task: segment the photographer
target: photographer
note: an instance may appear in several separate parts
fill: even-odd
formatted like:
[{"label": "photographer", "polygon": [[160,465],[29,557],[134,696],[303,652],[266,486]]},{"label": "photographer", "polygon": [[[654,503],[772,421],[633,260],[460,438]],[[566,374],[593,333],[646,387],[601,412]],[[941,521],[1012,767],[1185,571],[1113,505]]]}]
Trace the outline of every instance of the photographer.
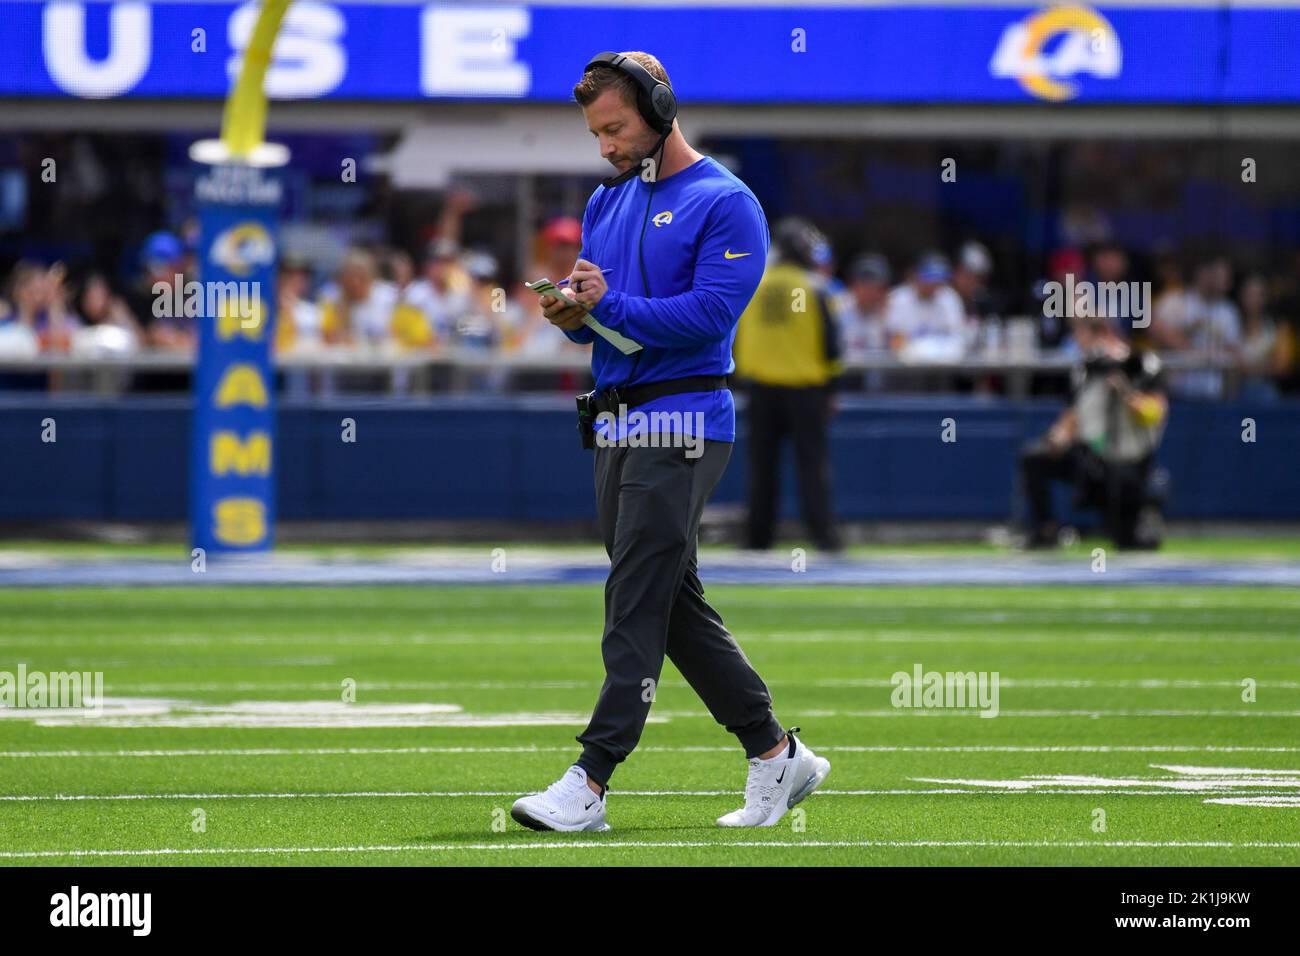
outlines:
[{"label": "photographer", "polygon": [[1154,353],[1130,347],[1105,317],[1074,318],[1072,328],[1083,358],[1071,375],[1071,403],[1045,435],[1025,449],[1020,458],[1020,470],[1029,511],[1026,548],[1055,546],[1059,529],[1051,514],[1051,480],[1072,483],[1080,494],[1076,504],[1092,504],[1102,508],[1107,533],[1119,548],[1156,547],[1159,541],[1138,527],[1151,468],[1164,428],[1168,412],[1163,365]]}]

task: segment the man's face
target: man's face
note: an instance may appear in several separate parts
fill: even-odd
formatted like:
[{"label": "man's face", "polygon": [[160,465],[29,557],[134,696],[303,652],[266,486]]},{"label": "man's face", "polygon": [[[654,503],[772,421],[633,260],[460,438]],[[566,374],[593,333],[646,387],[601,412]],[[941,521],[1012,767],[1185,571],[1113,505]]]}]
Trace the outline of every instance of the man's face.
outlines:
[{"label": "man's face", "polygon": [[941,281],[928,278],[923,278],[919,275],[915,275],[913,283],[918,297],[927,301],[933,297],[938,290],[943,284]]},{"label": "man's face", "polygon": [[964,267],[960,267],[954,270],[951,282],[952,286],[964,297],[969,298],[981,291],[985,284],[983,276],[973,270]]},{"label": "man's face", "polygon": [[339,274],[338,283],[345,298],[352,302],[360,302],[365,300],[369,297],[372,277],[366,270],[352,266],[347,266]]},{"label": "man's face", "polygon": [[439,256],[429,259],[425,267],[425,274],[429,281],[440,289],[444,288],[449,281],[453,259]]},{"label": "man's face", "polygon": [[1104,248],[1096,253],[1094,260],[1094,270],[1100,281],[1122,281],[1128,270],[1127,256],[1120,249]]},{"label": "man's face", "polygon": [[640,164],[660,138],[646,123],[634,106],[624,101],[616,89],[607,89],[583,111],[589,130],[598,139],[601,156],[611,163],[619,173],[626,172],[629,168]]},{"label": "man's face", "polygon": [[859,308],[868,311],[878,309],[883,303],[886,297],[887,290],[883,284],[873,279],[863,277],[854,280],[851,287],[855,299]]}]

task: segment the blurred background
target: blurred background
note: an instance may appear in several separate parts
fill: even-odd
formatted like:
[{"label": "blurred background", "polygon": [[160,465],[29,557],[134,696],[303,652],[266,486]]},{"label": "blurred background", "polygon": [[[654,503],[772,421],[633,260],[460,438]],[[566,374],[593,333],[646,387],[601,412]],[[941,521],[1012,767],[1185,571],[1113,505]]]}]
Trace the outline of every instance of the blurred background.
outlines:
[{"label": "blurred background", "polygon": [[[665,63],[678,97],[682,132],[748,183],[771,220],[806,217],[827,237],[817,263],[842,341],[845,375],[829,437],[836,515],[850,543],[893,527],[944,539],[982,536],[1018,515],[1017,452],[1063,409],[1079,354],[1069,323],[1044,308],[1045,281],[1150,282],[1150,324],[1112,315],[1125,340],[1159,353],[1169,373],[1170,416],[1158,457],[1168,482],[1167,521],[1187,529],[1243,525],[1270,531],[1300,520],[1300,173],[1293,156],[1300,129],[1300,8],[1246,3],[980,4],[830,4],[813,10],[768,3],[292,3],[268,73],[269,140],[287,146],[275,292],[276,489],[279,536],[448,539],[500,534],[594,538],[590,464],[574,433],[573,395],[590,388],[589,353],[548,325],[523,281],[567,274],[579,249],[584,203],[608,170],[568,93],[588,58],[603,49],[651,51]],[[155,286],[199,278],[191,142],[214,135],[258,7],[228,2],[0,2],[0,535],[184,537],[195,319],[154,317]],[[960,323],[926,336],[894,295],[938,254],[944,267],[927,279],[959,297]],[[733,538],[746,502],[746,400],[738,381],[739,447],[705,517],[712,541]],[[796,485],[787,460],[781,516],[798,520]],[[41,442],[39,420],[57,417],[58,443]],[[941,420],[959,422],[956,443],[936,442]],[[356,421],[356,443],[339,442],[342,419]],[[1087,527],[1059,488],[1061,513]]]}]

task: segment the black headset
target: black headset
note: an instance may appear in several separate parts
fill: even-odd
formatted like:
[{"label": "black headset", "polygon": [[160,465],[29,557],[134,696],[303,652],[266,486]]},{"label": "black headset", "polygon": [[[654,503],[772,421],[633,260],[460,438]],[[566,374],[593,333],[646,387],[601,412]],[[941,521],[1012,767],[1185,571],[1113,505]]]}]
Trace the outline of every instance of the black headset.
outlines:
[{"label": "black headset", "polygon": [[[671,132],[677,112],[677,101],[670,86],[656,79],[639,63],[620,53],[609,51],[596,55],[584,68],[584,74],[592,69],[603,68],[617,70],[632,78],[636,85],[636,107],[649,127],[660,134],[660,139],[649,155],[660,154]],[[656,168],[648,198],[638,246],[638,257],[644,292],[647,297],[651,296],[643,254],[645,233],[655,187],[658,177]],[[638,173],[638,167],[634,165],[622,174],[602,180],[602,185],[610,189],[622,184]],[[627,387],[635,376],[643,350],[637,353],[632,370],[621,387]]]},{"label": "black headset", "polygon": [[584,74],[591,69],[603,67],[618,70],[632,78],[637,84],[636,101],[638,111],[650,127],[665,137],[670,133],[677,113],[677,101],[670,86],[656,79],[639,63],[619,53],[608,51],[597,55],[584,67]]}]

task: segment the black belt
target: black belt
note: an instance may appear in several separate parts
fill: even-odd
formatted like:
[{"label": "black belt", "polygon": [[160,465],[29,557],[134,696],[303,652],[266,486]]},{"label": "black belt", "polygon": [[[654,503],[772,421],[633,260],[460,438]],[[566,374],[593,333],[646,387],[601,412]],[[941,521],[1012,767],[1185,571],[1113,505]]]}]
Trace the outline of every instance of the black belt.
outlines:
[{"label": "black belt", "polygon": [[611,388],[594,395],[592,404],[596,413],[607,412],[617,414],[620,404],[630,408],[669,395],[692,392],[712,391],[729,387],[728,375],[698,375],[674,379],[658,381],[620,388]]}]

